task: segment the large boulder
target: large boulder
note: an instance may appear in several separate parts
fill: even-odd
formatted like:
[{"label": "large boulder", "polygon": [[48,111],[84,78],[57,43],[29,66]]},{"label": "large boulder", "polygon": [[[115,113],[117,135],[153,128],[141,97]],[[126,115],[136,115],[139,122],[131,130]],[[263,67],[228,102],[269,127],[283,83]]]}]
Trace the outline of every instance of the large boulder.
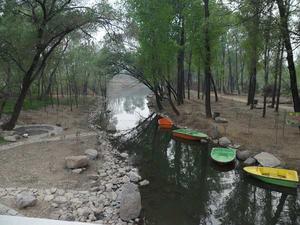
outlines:
[{"label": "large boulder", "polygon": [[243,150],[245,151],[237,151],[237,158],[242,161],[244,161],[250,157],[251,156],[251,152],[247,150]]},{"label": "large boulder", "polygon": [[245,166],[251,166],[256,165],[257,162],[256,159],[252,158],[254,157],[250,157],[244,161],[243,164]]},{"label": "large boulder", "polygon": [[130,171],[128,175],[129,175],[130,181],[135,183],[140,181],[141,179],[141,178],[136,172],[132,171]]},{"label": "large boulder", "polygon": [[258,154],[253,157],[258,161],[258,163],[261,165],[265,167],[276,167],[280,166],[281,163],[279,159],[278,159],[273,155],[269,153],[265,152],[262,152]]},{"label": "large boulder", "polygon": [[127,183],[122,186],[122,191],[120,194],[120,218],[125,221],[129,221],[138,217],[139,217],[141,209],[141,196],[139,191],[138,186],[132,183]]},{"label": "large boulder", "polygon": [[227,119],[220,117],[216,117],[215,120],[216,123],[228,123]]},{"label": "large boulder", "polygon": [[219,139],[219,145],[223,147],[228,147],[231,143],[231,142],[227,137],[223,137]]},{"label": "large boulder", "polygon": [[71,157],[67,157],[65,158],[66,166],[67,168],[72,169],[82,168],[88,166],[88,157],[86,156],[69,156]]},{"label": "large boulder", "polygon": [[98,156],[98,151],[94,149],[89,149],[85,150],[85,153],[90,160],[95,160]]},{"label": "large boulder", "polygon": [[36,197],[32,192],[26,191],[24,192],[22,192],[16,196],[16,204],[19,209],[22,209],[27,207],[31,207],[35,206],[37,202],[37,198]]}]

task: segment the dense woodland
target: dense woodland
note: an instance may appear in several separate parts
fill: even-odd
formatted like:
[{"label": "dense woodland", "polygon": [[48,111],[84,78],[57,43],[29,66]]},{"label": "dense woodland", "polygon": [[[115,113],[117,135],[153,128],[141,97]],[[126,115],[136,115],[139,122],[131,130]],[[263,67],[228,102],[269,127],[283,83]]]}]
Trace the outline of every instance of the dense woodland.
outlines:
[{"label": "dense woodland", "polygon": [[[13,129],[21,111],[27,101],[37,100],[59,104],[67,100],[67,104],[77,104],[81,96],[92,95],[106,96],[107,83],[113,76],[122,72],[135,77],[147,86],[155,94],[158,107],[163,108],[163,99],[167,99],[177,113],[176,105],[184,104],[186,99],[191,98],[192,92],[205,101],[206,117],[212,117],[211,101],[218,101],[218,94],[247,95],[249,109],[254,108],[256,96],[263,96],[264,104],[262,116],[266,116],[267,106],[267,98],[271,100],[269,107],[278,112],[280,96],[291,96],[295,112],[300,112],[299,84],[300,76],[300,60],[299,56],[300,34],[300,5],[298,0],[230,0],[226,1],[204,0],[123,0],[113,7],[109,1],[93,1],[88,6],[84,0],[2,0],[0,4],[0,115],[6,112],[8,105],[12,105],[9,119],[2,125],[3,129]],[[104,38],[98,43],[94,37],[98,30],[106,31]],[[210,98],[214,92],[215,98]]]}]

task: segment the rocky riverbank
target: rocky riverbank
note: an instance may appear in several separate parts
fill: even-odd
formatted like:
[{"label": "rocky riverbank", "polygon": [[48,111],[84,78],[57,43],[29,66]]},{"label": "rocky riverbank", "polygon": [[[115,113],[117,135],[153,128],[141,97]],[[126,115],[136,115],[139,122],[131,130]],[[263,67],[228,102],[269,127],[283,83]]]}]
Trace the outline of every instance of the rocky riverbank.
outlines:
[{"label": "rocky riverbank", "polygon": [[[181,115],[176,115],[172,108],[166,100],[164,102],[164,108],[160,113],[169,117],[173,120],[176,126],[200,130],[208,134],[212,143],[218,146],[238,148],[237,156],[238,160],[245,166],[256,165],[276,167],[284,167],[300,171],[298,154],[296,150],[298,149],[299,135],[292,132],[294,128],[285,127],[285,136],[282,140],[279,133],[277,142],[272,135],[274,131],[274,127],[268,128],[273,125],[270,116],[264,119],[254,110],[250,111],[248,108],[247,114],[241,111],[246,111],[245,106],[240,103],[234,103],[236,108],[233,108],[232,103],[228,103],[228,100],[223,99],[216,103],[212,103],[213,110],[222,116],[218,115],[213,119],[206,119],[204,111],[205,108],[202,101],[194,97],[190,100],[185,99],[185,105],[176,106]],[[156,106],[154,96],[148,96],[149,108],[154,112],[159,112]],[[252,120],[248,120],[249,114]]]},{"label": "rocky riverbank", "polygon": [[[73,176],[87,176],[88,183],[80,184],[85,188],[71,189],[57,188],[54,183],[52,188],[0,187],[0,202],[6,204],[5,208],[0,206],[0,210],[1,214],[15,215],[19,214],[28,215],[28,211],[33,212],[34,216],[60,220],[89,222],[99,224],[110,224],[129,225],[139,222],[139,217],[141,209],[141,198],[138,186],[148,185],[148,181],[142,179],[139,175],[137,169],[132,167],[127,153],[121,153],[114,149],[109,140],[108,134],[104,131],[97,128],[96,122],[103,109],[101,100],[96,108],[90,113],[89,120],[90,128],[97,133],[96,147],[97,157],[88,157],[89,163],[82,164],[83,168],[67,169],[69,157],[66,161],[66,167],[60,170],[67,170]],[[42,215],[37,212],[44,207],[48,211]],[[90,150],[85,150],[86,154],[95,153]],[[86,165],[93,163],[92,167]]]}]

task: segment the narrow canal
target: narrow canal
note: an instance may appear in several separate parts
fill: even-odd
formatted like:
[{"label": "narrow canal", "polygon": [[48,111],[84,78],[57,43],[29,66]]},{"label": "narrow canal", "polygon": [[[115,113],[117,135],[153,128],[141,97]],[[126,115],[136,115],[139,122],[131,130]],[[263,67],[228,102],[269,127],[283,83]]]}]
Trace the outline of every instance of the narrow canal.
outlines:
[{"label": "narrow canal", "polygon": [[177,225],[222,224],[227,225],[231,224],[240,225],[273,225],[277,224],[288,225],[300,225],[300,197],[296,192],[279,189],[273,190],[274,187],[267,186],[246,176],[237,164],[230,168],[217,167],[209,158],[210,146],[197,143],[186,143],[172,139],[170,132],[160,131],[157,127],[157,120],[155,116],[150,116],[150,111],[147,105],[147,96],[149,92],[147,88],[127,76],[117,76],[111,82],[108,95],[109,122],[116,128],[118,134],[122,134],[117,141],[120,151],[127,151],[131,156],[134,164],[139,170],[142,177],[150,181],[148,186],[140,187],[143,209],[142,216],[144,224],[163,225]]}]

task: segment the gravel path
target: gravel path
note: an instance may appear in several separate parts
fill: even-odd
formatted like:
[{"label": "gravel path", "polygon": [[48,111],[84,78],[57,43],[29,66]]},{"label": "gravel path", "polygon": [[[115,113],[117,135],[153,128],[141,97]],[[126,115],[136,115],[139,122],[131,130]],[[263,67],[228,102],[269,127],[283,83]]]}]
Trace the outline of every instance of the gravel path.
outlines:
[{"label": "gravel path", "polygon": [[44,138],[36,137],[32,137],[27,140],[21,141],[0,146],[0,152],[3,151],[15,148],[20,146],[37,143],[46,142],[51,142],[56,141],[67,140],[77,138],[93,136],[95,136],[98,134],[95,132],[86,132],[84,133],[79,133],[66,135],[60,136],[50,137]]}]

